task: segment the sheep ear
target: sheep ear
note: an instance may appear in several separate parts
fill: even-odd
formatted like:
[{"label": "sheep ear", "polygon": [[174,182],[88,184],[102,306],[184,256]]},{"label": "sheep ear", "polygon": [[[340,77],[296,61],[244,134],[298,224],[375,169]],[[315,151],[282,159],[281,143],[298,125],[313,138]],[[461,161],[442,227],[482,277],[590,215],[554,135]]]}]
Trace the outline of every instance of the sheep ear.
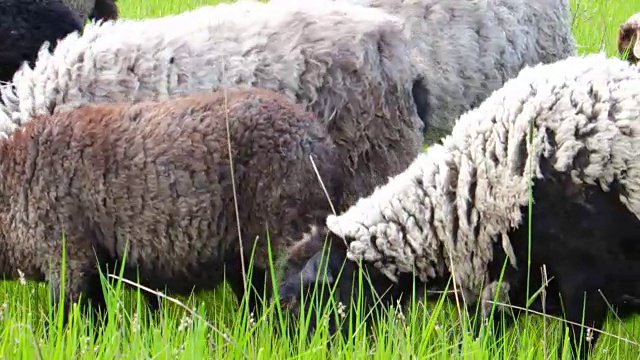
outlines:
[{"label": "sheep ear", "polygon": [[300,275],[304,284],[310,284],[314,283],[318,281],[325,284],[331,284],[334,282],[334,278],[330,271],[330,269],[326,266],[328,261],[330,261],[326,256],[322,256],[322,251],[320,251],[311,258],[305,265],[301,271]]}]

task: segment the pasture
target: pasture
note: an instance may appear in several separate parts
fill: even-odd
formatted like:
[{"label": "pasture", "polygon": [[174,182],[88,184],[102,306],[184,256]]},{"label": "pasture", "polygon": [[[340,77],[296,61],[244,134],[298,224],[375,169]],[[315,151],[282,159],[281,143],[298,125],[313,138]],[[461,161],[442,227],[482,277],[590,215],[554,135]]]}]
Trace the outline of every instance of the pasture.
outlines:
[{"label": "pasture", "polygon": [[[107,325],[96,333],[93,325],[75,309],[69,328],[63,329],[56,311],[49,303],[47,285],[18,280],[0,282],[0,358],[5,359],[235,359],[312,359],[345,358],[398,359],[457,359],[540,359],[555,358],[561,329],[559,320],[539,315],[520,317],[501,342],[483,331],[477,340],[470,335],[467,319],[461,317],[455,303],[443,299],[426,302],[412,302],[409,309],[390,309],[383,313],[369,314],[380,319],[374,328],[360,326],[352,330],[349,339],[338,337],[330,341],[325,327],[308,340],[303,325],[299,333],[287,334],[283,313],[274,304],[257,317],[240,308],[231,292],[224,287],[211,292],[197,294],[189,298],[165,299],[160,313],[152,317],[145,306],[144,291],[118,281],[104,281],[109,309]],[[581,53],[604,51],[610,55],[616,55],[615,41],[619,24],[632,14],[640,11],[640,0],[615,1],[611,0],[571,0],[573,17],[572,26]],[[611,315],[597,344],[593,359],[640,359],[640,315],[623,323]],[[156,17],[180,12],[205,4],[214,4],[216,0],[117,0],[122,17],[141,18]],[[50,319],[49,326],[45,326],[46,318]]]}]

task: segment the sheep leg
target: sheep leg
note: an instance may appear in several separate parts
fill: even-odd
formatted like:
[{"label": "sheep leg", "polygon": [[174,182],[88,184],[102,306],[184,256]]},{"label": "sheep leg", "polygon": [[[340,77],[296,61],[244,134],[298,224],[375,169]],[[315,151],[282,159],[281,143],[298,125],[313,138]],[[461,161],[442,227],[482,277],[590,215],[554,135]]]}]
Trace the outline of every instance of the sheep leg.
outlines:
[{"label": "sheep leg", "polygon": [[511,287],[509,282],[503,280],[500,284],[498,281],[493,281],[482,291],[480,309],[482,322],[488,325],[489,320],[491,319],[493,324],[492,328],[493,332],[496,336],[501,335],[502,325],[509,326],[513,317],[509,310],[511,310],[500,305],[495,305],[495,310],[492,315],[492,310],[494,310],[494,302],[505,304],[510,304],[509,293]]},{"label": "sheep leg", "polygon": [[66,270],[64,288],[64,293],[61,292],[61,275],[62,265],[60,261],[52,267],[52,271],[47,272],[47,279],[51,288],[52,303],[56,309],[62,306],[61,310],[62,322],[66,325],[69,319],[72,304],[79,304],[84,311],[90,303],[93,309],[92,314],[94,320],[97,320],[106,307],[106,303],[102,289],[99,275],[97,267],[90,261],[82,259],[71,251],[70,252],[71,257],[66,260]]},{"label": "sheep leg", "polygon": [[[257,316],[260,312],[262,301],[261,295],[264,294],[265,299],[269,297],[271,293],[271,285],[267,278],[267,270],[254,265],[251,270],[247,268],[247,272],[251,272],[251,278],[246,273],[248,295],[245,291],[244,280],[242,273],[242,268],[239,257],[228,264],[227,269],[232,270],[227,272],[226,277],[227,282],[236,296],[238,301],[242,301],[247,294],[248,296],[248,309],[250,314]],[[248,266],[248,261],[245,261],[245,266]]]},{"label": "sheep leg", "polygon": [[[559,287],[566,320],[600,330],[604,322],[607,312],[607,306],[604,300],[598,292],[599,287],[601,289],[602,280],[597,271],[591,271],[585,268],[570,268],[570,267],[558,272],[560,282]],[[571,342],[571,348],[574,358],[587,359],[588,355],[596,342],[599,336],[598,332],[587,329],[582,326],[568,323],[564,325],[569,329],[569,335]],[[559,352],[563,351],[561,346]]]},{"label": "sheep leg", "polygon": [[[510,326],[513,322],[517,313],[519,313],[512,308],[499,305],[493,303],[511,304],[513,300],[517,303],[522,302],[521,290],[519,286],[523,277],[524,272],[509,265],[507,256],[500,244],[494,243],[494,249],[495,259],[490,263],[488,283],[481,292],[477,311],[479,310],[479,320],[475,311],[470,312],[476,314],[473,323],[473,332],[476,337],[480,335],[480,330],[482,326],[487,326],[491,319],[492,325],[491,331],[496,337],[500,338],[504,329]],[[472,297],[466,296],[467,300]]]},{"label": "sheep leg", "polygon": [[[467,313],[471,315],[471,329],[474,336],[479,338],[481,328],[492,325],[490,329],[492,334],[497,338],[501,338],[503,334],[502,330],[510,326],[513,321],[514,317],[510,309],[506,309],[502,306],[496,304],[494,310],[494,302],[506,304],[510,304],[509,292],[512,285],[505,278],[501,283],[494,281],[490,282],[483,290],[477,302],[467,302]],[[473,297],[469,294],[465,294],[466,300]]]},{"label": "sheep leg", "polygon": [[148,293],[145,295],[147,300],[147,304],[149,308],[152,312],[156,312],[160,309],[161,305],[161,297],[157,295]]}]

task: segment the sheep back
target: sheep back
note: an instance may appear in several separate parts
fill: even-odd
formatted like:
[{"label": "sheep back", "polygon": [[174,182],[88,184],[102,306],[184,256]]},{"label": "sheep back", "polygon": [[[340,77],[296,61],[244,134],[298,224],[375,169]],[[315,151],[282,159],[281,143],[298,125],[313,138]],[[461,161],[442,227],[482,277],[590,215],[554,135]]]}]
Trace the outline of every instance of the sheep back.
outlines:
[{"label": "sheep back", "polygon": [[139,101],[147,99],[163,99],[176,94],[185,94],[226,84],[245,84],[278,90],[316,114],[319,122],[327,127],[338,149],[345,176],[345,203],[352,202],[406,167],[421,149],[423,125],[412,97],[412,90],[418,76],[409,58],[400,20],[379,10],[328,1],[301,2],[292,0],[271,3],[243,0],[235,3],[204,7],[181,14],[146,20],[122,20],[101,24],[88,24],[82,35],[66,38],[53,54],[43,50],[34,68],[25,68],[14,77],[14,89],[4,89],[2,96],[16,124],[20,125],[34,115],[72,108],[84,102]]},{"label": "sheep back", "polygon": [[430,92],[429,99],[432,113],[430,125],[435,133],[450,132],[459,116],[478,105],[494,91],[500,88],[509,79],[515,77],[523,67],[543,63],[551,63],[576,54],[576,47],[571,29],[570,14],[567,0],[542,0],[538,1],[504,0],[470,1],[466,0],[334,0],[363,5],[384,10],[405,20],[405,33],[409,39],[411,57],[418,65]]},{"label": "sheep back", "polygon": [[[268,264],[266,233],[270,235],[271,249],[275,254],[293,239],[298,239],[310,224],[317,223],[332,210],[310,161],[312,156],[332,202],[339,201],[341,185],[334,145],[325,130],[312,115],[283,95],[264,89],[231,89],[161,101],[148,101],[137,103],[89,104],[50,116],[40,115],[0,142],[0,189],[2,228],[0,246],[4,274],[20,269],[29,276],[49,276],[48,263],[59,264],[62,234],[66,237],[67,262],[73,284],[85,284],[86,277],[96,273],[96,254],[102,265],[112,265],[126,256],[127,267],[138,271],[143,285],[159,288],[167,287],[179,293],[189,293],[193,287],[209,288],[223,281],[223,272],[239,275],[242,269],[230,266],[239,252],[238,237],[242,237],[247,265],[255,245],[254,266],[264,268]],[[238,235],[236,214],[241,230]],[[232,174],[235,178],[235,200]],[[71,286],[70,291],[82,291]]]},{"label": "sheep back", "polygon": [[550,64],[527,67],[475,109],[466,113],[458,120],[451,135],[418,156],[408,169],[338,216],[330,215],[325,222],[331,231],[349,242],[348,259],[370,263],[394,280],[400,273],[414,273],[424,282],[447,271],[454,274],[459,286],[475,293],[487,279],[487,264],[492,259],[494,242],[501,244],[513,267],[523,259],[515,259],[508,233],[523,222],[522,208],[527,207],[533,179],[546,177],[538,165],[543,157],[555,171],[568,176],[576,184],[596,185],[607,192],[614,182],[619,186],[620,200],[636,217],[640,216],[640,168],[637,155],[640,151],[640,94],[640,73],[624,61],[599,54],[573,57]]}]

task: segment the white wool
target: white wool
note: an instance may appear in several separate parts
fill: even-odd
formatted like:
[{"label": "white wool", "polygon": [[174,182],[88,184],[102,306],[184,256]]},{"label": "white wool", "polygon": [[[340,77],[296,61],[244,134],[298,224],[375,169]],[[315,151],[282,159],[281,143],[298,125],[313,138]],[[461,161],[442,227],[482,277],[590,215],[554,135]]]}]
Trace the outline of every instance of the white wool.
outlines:
[{"label": "white wool", "polygon": [[[555,169],[569,174],[576,183],[598,184],[605,192],[613,180],[618,180],[623,189],[620,200],[640,218],[640,70],[621,60],[600,54],[573,57],[550,64],[527,67],[479,106],[463,115],[442,145],[434,145],[421,155],[404,171],[338,216],[329,216],[326,222],[330,230],[350,242],[348,256],[351,260],[372,263],[394,281],[400,273],[415,273],[423,282],[447,269],[454,273],[458,285],[476,295],[487,278],[487,264],[492,258],[492,243],[500,240],[513,265],[517,265],[507,233],[521,224],[522,218],[521,206],[527,206],[533,177],[544,177],[538,165],[541,156],[548,158]],[[589,152],[588,161],[582,171],[574,168],[573,162],[579,151]],[[527,141],[532,121],[534,129],[532,142]]]},{"label": "white wool", "polygon": [[410,56],[419,68],[430,91],[430,102],[433,118],[430,125],[448,132],[453,128],[455,120],[465,112],[476,106],[498,89],[509,79],[515,77],[522,68],[543,63],[551,63],[577,54],[575,42],[571,29],[571,14],[568,0],[483,0],[479,1],[459,0],[333,0],[338,2],[362,5],[383,10],[402,19],[410,46]]},{"label": "white wool", "polygon": [[13,132],[18,126],[11,119],[11,114],[9,110],[0,102],[0,138],[7,138],[9,134]]},{"label": "white wool", "polygon": [[[290,19],[299,11],[302,25],[311,14],[330,24],[328,19],[333,16],[335,23],[347,14],[355,25],[348,30],[343,27],[336,31],[354,31],[347,34],[333,34],[331,29],[327,29],[327,40],[340,41],[349,36],[364,37],[376,31],[393,33],[394,25],[401,32],[400,20],[377,9],[318,0],[303,3],[296,0],[281,0],[274,4],[251,0],[241,0],[234,2],[202,7],[174,15],[142,20],[128,19],[87,24],[82,34],[72,33],[58,44],[55,52],[51,53],[44,47],[40,50],[34,69],[24,65],[13,77],[13,86],[1,89],[1,96],[14,122],[20,125],[35,115],[67,110],[91,101],[135,101],[156,99],[208,89],[223,84],[241,84],[258,85],[279,89],[294,99],[306,85],[301,77],[306,65],[303,52],[327,50],[324,43],[301,46],[299,37],[304,36],[304,28]],[[288,35],[287,43],[270,39],[269,35],[276,30]],[[398,64],[398,77],[406,76],[405,64]],[[175,66],[165,66],[171,58],[175,58]],[[303,89],[313,93],[318,89]],[[367,41],[360,41],[359,47]],[[132,69],[127,73],[126,66]]]}]

